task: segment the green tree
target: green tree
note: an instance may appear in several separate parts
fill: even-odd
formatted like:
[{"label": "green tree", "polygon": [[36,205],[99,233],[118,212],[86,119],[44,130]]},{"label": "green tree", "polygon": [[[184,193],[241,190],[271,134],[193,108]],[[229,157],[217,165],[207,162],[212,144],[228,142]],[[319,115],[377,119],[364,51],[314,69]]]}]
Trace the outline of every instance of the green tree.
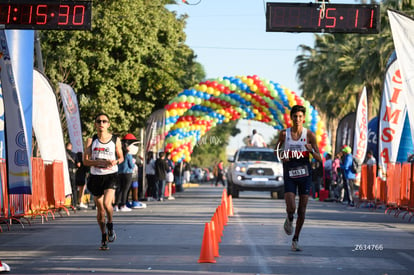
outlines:
[{"label": "green tree", "polygon": [[201,81],[205,76],[202,66],[195,61],[196,55],[185,43],[186,36],[184,32],[186,16],[177,17],[175,13],[168,10],[164,5],[176,3],[170,0],[147,1],[111,0],[93,1],[93,19],[91,31],[41,31],[41,38],[46,74],[56,88],[59,81],[73,86],[78,95],[83,129],[89,134],[93,131],[92,119],[95,114],[103,111],[111,117],[112,131],[119,133],[133,132],[137,134],[137,129],[144,126],[146,118],[155,110],[162,108],[169,100],[183,89]]},{"label": "green tree", "polygon": [[231,121],[231,122],[218,125],[205,134],[199,141],[195,147],[191,157],[191,164],[195,166],[208,168],[212,168],[218,160],[222,160],[227,164],[226,148],[228,144],[230,136],[235,136],[242,131],[236,128],[237,121]]}]

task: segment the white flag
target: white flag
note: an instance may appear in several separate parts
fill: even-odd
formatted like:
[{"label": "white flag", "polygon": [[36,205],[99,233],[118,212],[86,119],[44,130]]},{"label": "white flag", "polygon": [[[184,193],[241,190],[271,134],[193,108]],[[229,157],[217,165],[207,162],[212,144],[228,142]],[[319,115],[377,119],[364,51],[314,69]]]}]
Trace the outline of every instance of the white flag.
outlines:
[{"label": "white flag", "polygon": [[353,148],[353,156],[361,163],[364,161],[368,143],[368,107],[367,98],[366,87],[364,87],[360,97],[360,100],[358,106],[356,115],[355,128]]},{"label": "white flag", "polygon": [[402,86],[402,82],[400,70],[394,55],[391,59],[386,71],[383,88],[379,120],[379,124],[378,157],[378,166],[385,172],[387,163],[395,163],[397,158],[400,142],[407,110],[407,105],[405,101],[405,93]]},{"label": "white flag", "polygon": [[388,10],[388,14],[390,21],[391,30],[397,55],[397,59],[401,72],[402,84],[407,104],[408,117],[410,121],[411,135],[414,143],[414,67],[414,19],[392,10]]},{"label": "white flag", "polygon": [[83,152],[83,144],[81,124],[80,119],[80,115],[76,95],[72,87],[68,85],[63,83],[59,83],[59,87],[63,105],[65,113],[68,130],[70,142],[72,143],[72,151],[76,153]]}]

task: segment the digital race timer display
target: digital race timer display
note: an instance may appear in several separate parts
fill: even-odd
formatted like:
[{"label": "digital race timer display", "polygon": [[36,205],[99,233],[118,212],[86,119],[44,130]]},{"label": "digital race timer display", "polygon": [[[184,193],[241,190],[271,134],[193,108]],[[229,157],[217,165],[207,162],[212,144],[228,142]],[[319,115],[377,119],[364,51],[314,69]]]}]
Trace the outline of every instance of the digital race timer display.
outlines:
[{"label": "digital race timer display", "polygon": [[92,1],[50,0],[35,1],[31,0],[14,0],[10,1],[0,0],[0,28],[7,29],[55,29],[80,30],[91,29],[92,9]]},{"label": "digital race timer display", "polygon": [[311,3],[267,3],[266,18],[266,32],[316,32],[339,33],[362,33],[366,34],[375,33],[379,33],[380,27],[380,5],[370,5],[362,4],[358,5],[338,4],[325,3],[325,9],[321,8],[321,4]]}]

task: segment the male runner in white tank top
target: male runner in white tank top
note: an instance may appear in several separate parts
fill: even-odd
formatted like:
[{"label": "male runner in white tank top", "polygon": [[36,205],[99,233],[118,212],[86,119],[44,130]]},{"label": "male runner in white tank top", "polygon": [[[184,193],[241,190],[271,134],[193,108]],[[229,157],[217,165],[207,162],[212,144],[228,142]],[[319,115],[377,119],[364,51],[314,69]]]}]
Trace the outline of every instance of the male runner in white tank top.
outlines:
[{"label": "male runner in white tank top", "polygon": [[[97,221],[102,234],[101,250],[108,250],[107,241],[112,242],[116,239],[116,235],[113,229],[113,204],[116,186],[117,186],[118,164],[124,161],[121,142],[119,137],[115,136],[107,131],[110,125],[109,118],[106,114],[98,114],[95,119],[95,127],[98,133],[92,138],[88,138],[85,152],[84,165],[91,166],[89,179],[87,185],[88,189],[94,196],[97,212]],[[105,213],[106,215],[106,227],[105,224]]]},{"label": "male runner in white tank top", "polygon": [[[294,105],[291,110],[290,116],[293,126],[290,128],[281,131],[276,145],[276,149],[275,153],[282,159],[284,172],[285,197],[287,217],[284,224],[284,229],[287,235],[292,235],[293,231],[293,220],[296,207],[295,198],[297,190],[299,194],[299,202],[295,232],[292,241],[292,251],[301,251],[298,245],[299,234],[304,223],[310,188],[312,180],[310,161],[310,154],[318,161],[322,162],[321,156],[317,144],[315,134],[303,127],[305,119],[306,108],[300,105]],[[283,152],[279,152],[282,148]]]}]

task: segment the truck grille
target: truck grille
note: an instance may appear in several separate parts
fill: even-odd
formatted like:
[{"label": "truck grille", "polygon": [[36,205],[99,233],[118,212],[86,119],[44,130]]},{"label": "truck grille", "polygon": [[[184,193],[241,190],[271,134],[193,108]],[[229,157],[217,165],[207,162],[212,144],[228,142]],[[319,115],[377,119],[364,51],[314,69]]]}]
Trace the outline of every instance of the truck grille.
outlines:
[{"label": "truck grille", "polygon": [[246,174],[249,175],[267,176],[273,176],[274,174],[272,169],[270,168],[249,168]]}]

